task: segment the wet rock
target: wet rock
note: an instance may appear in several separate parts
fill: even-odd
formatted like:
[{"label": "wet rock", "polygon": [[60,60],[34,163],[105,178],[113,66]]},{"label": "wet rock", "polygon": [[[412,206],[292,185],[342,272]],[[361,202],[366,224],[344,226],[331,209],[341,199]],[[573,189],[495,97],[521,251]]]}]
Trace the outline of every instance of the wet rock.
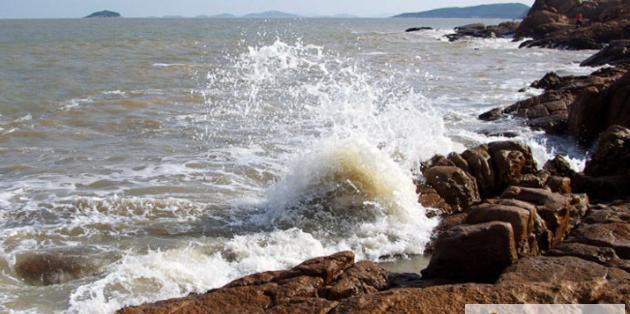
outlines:
[{"label": "wet rock", "polygon": [[484,113],[483,113],[478,116],[479,119],[485,121],[494,121],[499,119],[503,117],[503,113],[504,113],[502,108],[496,108]]},{"label": "wet rock", "polygon": [[430,218],[437,216],[449,215],[453,213],[453,209],[439,194],[436,190],[428,186],[421,184],[417,186],[417,192],[419,196],[418,202],[424,206],[427,210],[427,216]]},{"label": "wet rock", "polygon": [[567,125],[569,133],[575,134],[582,143],[587,143],[597,136],[600,131],[605,128],[606,111],[602,104],[604,95],[602,90],[593,86],[584,89],[578,97],[573,103],[569,112]]},{"label": "wet rock", "polygon": [[411,27],[413,28],[409,28],[404,31],[407,32],[413,32],[427,30],[431,30],[434,28],[428,27]]},{"label": "wet rock", "polygon": [[[492,282],[499,276],[503,269],[517,260],[516,246],[514,242],[514,231],[509,223],[495,221],[481,224],[456,226],[443,233],[438,239],[429,266],[422,273],[424,278],[441,278],[466,281]],[[471,255],[477,258],[471,259]]]},{"label": "wet rock", "polygon": [[522,118],[525,124],[534,129],[541,130],[551,134],[561,134],[568,133],[575,136],[583,144],[588,144],[601,132],[607,127],[613,124],[630,125],[630,109],[622,104],[626,103],[630,92],[630,74],[627,78],[623,75],[627,72],[627,67],[618,67],[614,68],[603,68],[587,76],[571,76],[561,77],[553,73],[549,73],[539,81],[534,82],[533,86],[546,89],[544,93],[518,102],[505,108],[497,108],[480,115],[481,120],[496,119],[507,115]]},{"label": "wet rock", "polygon": [[569,201],[565,196],[543,189],[516,187],[510,187],[503,193],[501,197],[507,199],[516,199],[536,205],[538,213],[545,222],[546,226],[553,234],[552,246],[563,240],[569,230],[571,213],[571,207]]},{"label": "wet rock", "polygon": [[430,240],[427,244],[424,251],[424,255],[432,255],[435,249],[435,244],[437,240],[443,233],[456,226],[463,224],[468,214],[466,213],[455,213],[457,214],[448,215],[442,218],[439,223],[437,227],[434,229]]},{"label": "wet rock", "polygon": [[613,65],[625,63],[630,63],[630,40],[616,40],[618,41],[613,41],[607,46],[597,53],[585,60],[579,65],[583,66],[594,66]]},{"label": "wet rock", "polygon": [[476,224],[496,221],[500,221],[510,223],[513,229],[516,248],[519,256],[526,256],[532,253],[536,254],[538,250],[531,251],[529,243],[531,233],[533,237],[535,216],[536,214],[535,208],[532,212],[520,207],[498,204],[485,203],[471,208],[465,222],[467,224]]},{"label": "wet rock", "polygon": [[[191,313],[222,313],[227,309],[235,313],[258,313],[262,312],[285,313],[293,313],[300,309],[310,313],[326,313],[336,306],[337,302],[319,297],[320,289],[328,285],[332,285],[326,293],[335,293],[351,295],[377,287],[382,287],[383,278],[387,273],[372,263],[354,264],[354,255],[350,252],[341,252],[330,256],[311,259],[289,270],[260,273],[238,279],[221,288],[211,290],[204,294],[193,294],[187,297],[169,300],[138,306],[122,308],[118,313],[172,313],[176,312]],[[348,269],[354,269],[348,275],[343,273]],[[338,278],[343,281],[332,284]]]},{"label": "wet rock", "polygon": [[437,166],[427,169],[424,173],[427,183],[433,187],[446,202],[456,211],[461,211],[466,209],[472,205],[480,202],[480,198],[476,182],[471,176],[461,169],[454,166]]},{"label": "wet rock", "polygon": [[630,176],[630,129],[619,126],[612,126],[604,133],[601,136],[596,150],[586,165],[584,172],[586,175],[595,177],[621,175],[626,175]]},{"label": "wet rock", "polygon": [[487,145],[490,156],[492,156],[496,173],[497,185],[502,188],[514,182],[515,180],[523,175],[536,173],[536,165],[529,147],[516,142],[493,142]]},{"label": "wet rock", "polygon": [[455,41],[466,37],[483,38],[505,38],[513,36],[519,24],[518,22],[505,22],[498,25],[493,25],[487,26],[481,23],[477,23],[456,27],[454,34],[449,34],[445,36],[451,41]]},{"label": "wet rock", "polygon": [[99,258],[91,254],[95,252],[82,251],[81,249],[60,249],[54,250],[35,251],[23,253],[16,256],[15,272],[28,283],[32,285],[50,285],[62,283],[97,274],[101,271],[101,267],[108,263],[108,260]]},{"label": "wet rock", "polygon": [[575,171],[571,167],[569,162],[564,156],[560,155],[556,155],[552,160],[547,161],[543,167],[543,169],[549,173],[554,176],[567,177],[571,178],[575,175]]},{"label": "wet rock", "polygon": [[475,148],[469,149],[465,151],[461,154],[462,158],[466,161],[469,173],[475,178],[481,197],[486,198],[496,193],[497,186],[496,179],[496,173],[487,145],[482,145]]}]

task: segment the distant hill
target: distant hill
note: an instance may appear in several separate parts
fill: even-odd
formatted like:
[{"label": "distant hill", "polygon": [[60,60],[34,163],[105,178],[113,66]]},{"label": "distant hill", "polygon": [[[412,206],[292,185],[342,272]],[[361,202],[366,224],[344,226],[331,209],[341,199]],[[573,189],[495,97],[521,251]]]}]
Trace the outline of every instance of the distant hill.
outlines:
[{"label": "distant hill", "polygon": [[393,17],[397,18],[405,18],[409,17],[414,18],[491,18],[514,19],[520,19],[527,15],[530,8],[526,5],[519,3],[509,3],[505,4],[493,4],[465,7],[460,7],[444,8],[420,12],[414,13],[404,13]]},{"label": "distant hill", "polygon": [[111,11],[106,10],[102,11],[101,11],[93,13],[85,17],[88,18],[110,18],[121,17],[121,15],[119,13]]},{"label": "distant hill", "polygon": [[219,14],[210,16],[208,17],[215,18],[236,18],[236,16],[232,14],[224,13],[223,14]]},{"label": "distant hill", "polygon": [[248,14],[243,17],[250,18],[291,18],[300,17],[297,15],[291,14],[283,12],[277,11],[265,11],[267,12],[254,13]]}]

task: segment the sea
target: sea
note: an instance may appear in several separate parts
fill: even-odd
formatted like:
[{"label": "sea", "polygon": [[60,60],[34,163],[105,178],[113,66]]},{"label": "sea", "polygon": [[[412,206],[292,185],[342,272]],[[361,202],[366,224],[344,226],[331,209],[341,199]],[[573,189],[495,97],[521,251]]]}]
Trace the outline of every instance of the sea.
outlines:
[{"label": "sea", "polygon": [[[579,67],[579,62],[594,52],[520,48],[510,39],[468,39],[451,43],[443,37],[456,26],[476,22],[495,24],[500,20],[432,19],[351,19],[329,18],[287,19],[123,19],[0,20],[0,313],[110,313],[122,307],[206,291],[248,274],[291,267],[306,259],[345,250],[353,250],[357,259],[381,262],[390,267],[419,272],[425,259],[420,258],[438,218],[428,218],[418,199],[414,182],[422,181],[418,163],[437,154],[447,154],[492,141],[515,140],[530,145],[539,166],[558,153],[568,155],[574,168],[580,170],[590,149],[576,147],[570,138],[554,137],[523,127],[517,118],[485,123],[476,116],[494,107],[505,106],[543,92],[527,86],[551,70],[561,75],[584,75],[595,69]],[[433,30],[405,33],[408,27],[427,26]]]}]

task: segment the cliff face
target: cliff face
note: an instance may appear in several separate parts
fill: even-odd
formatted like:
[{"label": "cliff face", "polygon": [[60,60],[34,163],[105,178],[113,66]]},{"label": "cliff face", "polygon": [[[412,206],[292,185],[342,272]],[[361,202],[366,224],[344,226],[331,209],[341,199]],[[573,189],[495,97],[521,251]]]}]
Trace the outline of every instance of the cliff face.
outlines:
[{"label": "cliff face", "polygon": [[[559,47],[571,49],[600,49],[605,44],[613,40],[630,38],[630,1],[622,0],[593,0],[589,1],[569,0],[537,0],[521,24],[516,33],[519,38],[532,37],[533,41],[524,44],[529,47],[535,46],[552,48]],[[578,28],[576,19],[579,14],[583,16],[583,26]]]}]

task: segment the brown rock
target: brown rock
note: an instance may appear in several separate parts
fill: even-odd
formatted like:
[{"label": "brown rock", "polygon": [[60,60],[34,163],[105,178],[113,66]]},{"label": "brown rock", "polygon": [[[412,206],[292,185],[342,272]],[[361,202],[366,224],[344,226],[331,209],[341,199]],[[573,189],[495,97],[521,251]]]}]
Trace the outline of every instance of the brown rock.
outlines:
[{"label": "brown rock", "polygon": [[569,162],[564,156],[560,155],[556,155],[552,160],[547,161],[543,167],[543,169],[549,173],[554,176],[567,177],[571,178],[576,173],[571,167]]},{"label": "brown rock", "polygon": [[601,89],[593,86],[584,89],[573,104],[570,106],[568,118],[568,129],[570,133],[576,135],[579,141],[583,143],[589,143],[592,139],[596,138],[598,133],[605,128],[605,124],[607,112],[605,106],[602,105],[604,94]]},{"label": "brown rock", "polygon": [[595,246],[576,242],[563,242],[555,248],[547,252],[547,255],[552,256],[573,256],[600,264],[609,267],[618,267],[630,272],[630,262],[620,259],[612,248]]},{"label": "brown rock", "polygon": [[[485,282],[491,282],[495,280],[504,268],[515,262],[517,258],[516,247],[514,240],[514,232],[510,223],[500,222],[491,222],[482,224],[457,226],[452,228],[441,235],[436,242],[435,249],[428,267],[422,271],[423,278],[442,278],[456,280],[467,280]],[[477,258],[471,259],[471,255]]]},{"label": "brown rock", "polygon": [[496,221],[503,221],[511,224],[513,229],[516,247],[519,256],[526,256],[531,254],[529,243],[529,239],[530,233],[533,233],[536,211],[531,212],[520,207],[496,204],[485,203],[471,208],[465,222],[467,224],[475,224]]},{"label": "brown rock", "polygon": [[427,169],[424,173],[427,183],[433,187],[440,195],[454,210],[459,211],[465,210],[472,205],[480,202],[480,198],[475,179],[459,168],[452,166],[438,166]]},{"label": "brown rock", "polygon": [[536,164],[531,153],[531,149],[527,146],[519,143],[506,141],[507,142],[495,142],[488,144],[488,149],[490,156],[492,156],[496,171],[497,185],[500,187],[504,187],[510,184],[523,175],[536,173]]},{"label": "brown rock", "polygon": [[546,185],[552,192],[556,193],[565,194],[569,194],[572,192],[571,185],[571,180],[567,177],[554,176],[550,176],[547,181]]},{"label": "brown rock", "polygon": [[571,235],[572,241],[603,247],[609,247],[615,250],[616,254],[623,259],[630,259],[630,225],[627,221],[622,223],[591,224],[583,223],[578,226]]},{"label": "brown rock", "polygon": [[439,194],[434,188],[421,184],[417,186],[417,192],[419,196],[418,202],[424,206],[427,210],[427,215],[429,218],[437,216],[449,215],[453,213],[453,209]]},{"label": "brown rock", "polygon": [[25,252],[17,255],[14,269],[17,274],[29,284],[34,285],[49,285],[58,284],[81,278],[99,273],[102,267],[108,263],[108,259],[100,259],[85,252],[78,248],[73,249],[63,249]]},{"label": "brown rock", "polygon": [[371,262],[363,261],[357,263],[345,271],[334,283],[319,290],[319,296],[323,297],[329,300],[338,300],[361,294],[375,293],[388,287],[388,279],[389,273],[379,266]]},{"label": "brown rock", "polygon": [[602,134],[597,148],[590,161],[587,162],[584,172],[586,175],[596,177],[606,176],[625,175],[630,176],[630,129],[615,125],[610,127],[607,131]]},{"label": "brown rock", "polygon": [[531,203],[536,205],[539,214],[545,222],[546,226],[553,234],[553,240],[551,244],[553,246],[564,238],[568,232],[572,207],[571,209],[569,201],[565,196],[543,189],[539,189],[516,187],[510,187],[505,191],[501,197],[507,199],[511,198]]},{"label": "brown rock", "polygon": [[461,155],[466,162],[468,171],[476,180],[477,185],[479,189],[479,192],[482,198],[486,198],[496,193],[497,186],[496,181],[496,175],[492,159],[488,151],[487,145],[483,145],[464,151]]}]

